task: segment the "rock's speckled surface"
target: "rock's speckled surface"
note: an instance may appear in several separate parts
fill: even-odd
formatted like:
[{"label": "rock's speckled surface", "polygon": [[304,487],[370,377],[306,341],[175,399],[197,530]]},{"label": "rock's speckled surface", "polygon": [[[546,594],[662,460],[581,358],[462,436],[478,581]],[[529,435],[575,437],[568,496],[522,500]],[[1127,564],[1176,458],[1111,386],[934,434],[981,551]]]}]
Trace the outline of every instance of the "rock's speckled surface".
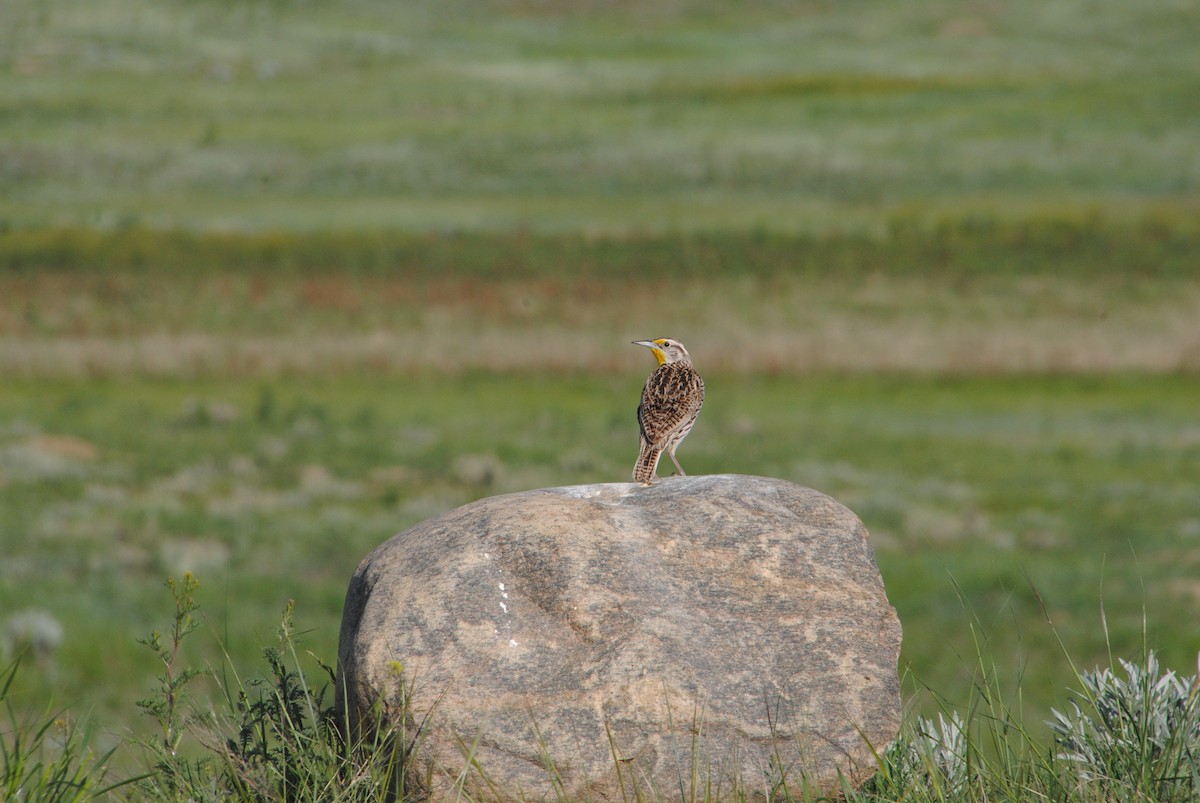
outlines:
[{"label": "rock's speckled surface", "polygon": [[693,780],[766,795],[779,771],[771,757],[780,757],[792,777],[802,770],[813,784],[830,787],[840,771],[857,783],[875,770],[869,743],[880,751],[894,738],[901,720],[897,668],[901,634],[896,614],[887,601],[865,528],[851,511],[823,494],[785,481],[736,475],[665,478],[649,488],[630,483],[553,488],[487,498],[426,521],[386,541],[362,561],[348,589],[339,647],[340,705],[354,721],[378,699],[396,711],[402,682],[408,686],[410,726],[432,710],[414,763],[418,776],[432,775],[434,797],[454,781],[469,749],[503,797],[540,798],[551,786],[541,753],[548,752],[569,795],[621,800],[612,745],[618,750],[623,783],[675,794]]}]

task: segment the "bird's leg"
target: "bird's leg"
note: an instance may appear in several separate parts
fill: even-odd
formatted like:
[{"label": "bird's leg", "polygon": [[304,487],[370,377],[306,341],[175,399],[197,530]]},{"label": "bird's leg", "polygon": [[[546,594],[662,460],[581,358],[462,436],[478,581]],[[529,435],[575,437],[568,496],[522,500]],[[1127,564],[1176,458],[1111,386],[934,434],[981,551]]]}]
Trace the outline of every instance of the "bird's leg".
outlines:
[{"label": "bird's leg", "polygon": [[686,476],[686,475],[675,456],[674,452],[674,448],[668,449],[668,454],[670,458],[674,464],[680,476]]}]

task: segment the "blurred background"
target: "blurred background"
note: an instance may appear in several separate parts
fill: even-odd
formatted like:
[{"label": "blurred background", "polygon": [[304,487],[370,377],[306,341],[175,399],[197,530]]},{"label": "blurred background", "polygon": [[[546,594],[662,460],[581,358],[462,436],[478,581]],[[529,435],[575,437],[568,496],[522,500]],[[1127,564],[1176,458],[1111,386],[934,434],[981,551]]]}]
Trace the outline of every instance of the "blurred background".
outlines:
[{"label": "blurred background", "polygon": [[90,712],[112,740],[149,726],[136,708],[160,667],[137,639],[171,623],[166,577],[195,574],[204,630],[187,644],[191,663],[253,665],[293,599],[297,630],[314,659],[334,663],[343,592],[358,561],[375,545],[415,522],[484,496],[545,486],[627,480],[637,451],[637,396],[653,361],[630,340],[671,335],[685,341],[708,385],[706,408],[679,456],[690,472],[778,476],[831,494],[863,517],[904,632],[905,698],[925,713],[966,704],[983,673],[998,680],[1037,729],[1076,679],[1072,671],[1156,650],[1166,666],[1193,673],[1200,641],[1200,4],[1177,0],[961,2],[623,2],[312,0],[6,0],[0,7],[0,660],[29,648],[40,670],[20,676],[24,701]]}]

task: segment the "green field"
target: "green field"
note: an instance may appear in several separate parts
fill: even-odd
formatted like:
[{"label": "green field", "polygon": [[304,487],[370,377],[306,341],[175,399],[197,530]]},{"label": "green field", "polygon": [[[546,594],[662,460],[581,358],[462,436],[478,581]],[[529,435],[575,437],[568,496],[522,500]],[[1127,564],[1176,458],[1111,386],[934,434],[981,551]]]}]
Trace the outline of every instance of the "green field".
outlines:
[{"label": "green field", "polygon": [[[250,664],[292,598],[307,647],[329,662],[334,654],[343,590],[357,562],[373,546],[407,525],[484,495],[553,485],[626,480],[635,453],[632,407],[641,380],[636,368],[605,379],[562,375],[183,381],[132,379],[98,382],[10,382],[0,396],[0,504],[5,523],[0,610],[44,609],[62,623],[66,635],[38,684],[44,694],[97,706],[124,725],[155,667],[134,638],[160,625],[170,605],[161,580],[190,570],[202,580],[200,600],[234,656]],[[1072,676],[1035,597],[1039,593],[1070,655],[1084,666],[1108,662],[1108,640],[1117,655],[1137,655],[1145,637],[1169,662],[1186,669],[1195,657],[1197,604],[1200,444],[1195,417],[1197,378],[929,379],[859,377],[744,377],[711,375],[704,418],[680,455],[691,472],[778,476],[828,492],[858,512],[870,529],[887,589],[905,628],[903,666],[953,704],[966,702],[973,666],[971,618],[978,616],[996,662],[1022,681],[1026,701],[1040,710],[1061,697]]]},{"label": "green field", "polygon": [[1036,733],[1083,668],[1156,649],[1166,665],[1191,675],[1200,642],[1200,74],[1200,6],[1181,2],[855,3],[627,3],[141,0],[11,0],[0,6],[0,640],[0,665],[31,637],[45,645],[8,700],[32,711],[58,705],[90,718],[95,744],[112,745],[151,726],[137,710],[159,667],[137,639],[171,620],[165,577],[194,572],[207,625],[187,642],[188,661],[253,668],[291,599],[303,647],[332,662],[344,588],[361,556],[398,530],[481,496],[553,485],[627,480],[636,453],[635,399],[651,364],[632,339],[669,335],[685,340],[708,384],[706,410],[679,455],[688,472],[779,476],[831,494],[863,517],[905,634],[901,666],[912,707],[925,714],[978,701],[980,655]]},{"label": "green field", "polygon": [[863,3],[683,2],[554,4],[545,2],[267,2],[116,0],[9,0],[0,11],[0,217],[10,227],[80,226],[250,230],[512,230],[623,233],[730,230],[883,233],[892,219],[927,222],[970,215],[1008,219],[1090,213],[1122,220],[1158,219],[1191,225],[1197,217],[1200,52],[1193,46],[1200,10],[1178,0],[1017,2],[991,7],[948,2]]}]

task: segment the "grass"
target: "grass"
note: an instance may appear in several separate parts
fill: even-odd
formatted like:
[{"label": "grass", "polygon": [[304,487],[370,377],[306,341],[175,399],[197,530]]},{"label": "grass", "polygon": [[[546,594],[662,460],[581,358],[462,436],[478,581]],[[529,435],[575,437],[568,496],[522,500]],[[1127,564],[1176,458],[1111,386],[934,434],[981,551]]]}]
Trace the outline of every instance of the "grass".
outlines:
[{"label": "grass", "polygon": [[[97,759],[80,731],[69,727],[51,744],[47,734],[60,726],[55,716],[16,719],[11,698],[18,664],[3,670],[0,698],[10,714],[6,729],[0,731],[0,779],[9,798],[32,801],[85,800],[119,795],[124,800],[355,801],[411,800],[430,787],[431,775],[413,760],[430,734],[428,712],[393,711],[402,720],[411,715],[420,726],[399,732],[383,719],[351,739],[352,731],[324,701],[335,673],[320,662],[329,682],[316,686],[302,670],[291,602],[285,608],[275,644],[262,648],[263,667],[250,674],[226,653],[220,665],[196,669],[187,660],[203,615],[195,596],[201,585],[187,573],[168,582],[175,608],[165,637],[156,630],[140,642],[153,652],[161,669],[155,692],[137,705],[159,725],[158,734],[121,745],[138,752],[137,769],[123,772],[108,765],[115,750]],[[683,769],[678,790],[646,788],[612,748],[622,799],[640,801],[743,801],[768,788],[770,799],[785,803],[838,800],[848,803],[1027,800],[1181,803],[1194,799],[1200,784],[1200,678],[1161,669],[1154,652],[1143,649],[1139,659],[1120,661],[1125,678],[1106,668],[1077,670],[1069,654],[1059,656],[1073,671],[1076,685],[1063,711],[1050,709],[1052,736],[1034,736],[1000,679],[1002,673],[985,643],[976,641],[974,682],[970,696],[958,707],[944,705],[936,720],[920,716],[907,720],[893,744],[878,747],[876,774],[857,789],[846,784],[827,792],[812,788],[801,775],[781,773],[768,778],[713,777],[714,767],[705,765],[702,728],[692,723],[692,767]],[[460,743],[462,771],[447,767],[455,800],[507,799],[475,756],[476,743]],[[558,775],[552,752],[533,722],[530,735],[546,768],[545,794],[537,799],[572,800]],[[196,683],[207,679],[215,690],[208,703],[193,698]]]},{"label": "grass", "polygon": [[1125,221],[1156,215],[1182,226],[1196,219],[1198,115],[1192,77],[1200,68],[1189,34],[1200,22],[1193,7],[1168,0],[1137,3],[1030,2],[990,9],[943,2],[851,9],[830,3],[785,8],[773,3],[665,2],[561,8],[542,3],[456,3],[238,4],[222,0],[166,5],[145,0],[106,0],[82,6],[60,0],[15,0],[0,10],[0,98],[0,219],[15,230],[67,226],[217,231],[408,230],[589,232],[611,234],[766,230],[791,233],[884,232],[894,217],[931,221],[968,216],[1017,220],[1093,211]]},{"label": "grass", "polygon": [[[725,373],[874,372],[930,374],[1194,372],[1200,364],[1199,290],[1193,265],[1200,238],[1147,223],[1133,228],[1097,218],[1012,225],[964,224],[932,230],[900,227],[885,239],[734,235],[621,239],[522,235],[267,235],[205,236],[185,233],[13,232],[0,239],[0,368],[8,376],[85,379],[143,375],[180,378],[314,376],[482,371],[623,371],[629,366],[613,344],[647,336],[644,326],[685,338],[708,371]],[[659,298],[669,291],[679,303],[665,310]]]},{"label": "grass", "polygon": [[77,721],[66,711],[30,712],[26,704],[14,690],[19,668],[19,660],[0,667],[0,704],[4,705],[0,725],[0,794],[6,800],[53,800],[68,803],[88,800],[111,791],[116,786],[104,782],[115,749],[98,756],[88,746],[88,736]]},{"label": "grass", "polygon": [[[140,770],[108,752],[153,730],[131,703],[154,685],[155,657],[136,644],[159,620],[161,577],[197,572],[208,640],[191,637],[188,667],[248,667],[276,637],[278,611],[294,599],[317,655],[334,642],[345,582],[361,555],[398,529],[480,496],[547,485],[625,479],[631,461],[630,406],[646,370],[620,343],[668,333],[686,340],[710,383],[707,409],[681,458],[691,471],[778,475],[831,493],[863,516],[906,635],[903,658],[915,718],[892,779],[913,800],[952,799],[942,761],[955,753],[956,711],[966,724],[966,799],[1018,798],[1028,789],[1051,800],[1153,799],[1146,787],[1095,788],[1051,753],[1049,715],[1065,687],[1092,689],[1071,665],[1116,667],[1122,655],[1187,665],[1194,658],[1200,446],[1194,414],[1200,364],[1197,174],[1198,7],[1169,0],[895,4],[423,2],[279,3],[13,0],[0,6],[0,650],[24,663],[2,673],[20,779],[45,770],[83,796]],[[239,730],[247,673],[220,685],[198,676],[193,688]],[[306,739],[327,770],[341,755],[310,717],[290,722],[269,716]],[[302,652],[267,675],[321,677],[319,663]],[[256,785],[279,767],[247,761]]]},{"label": "grass", "polygon": [[[481,280],[469,274],[392,281],[371,271],[184,270],[170,283],[137,266],[102,271],[42,266],[4,273],[7,354],[41,353],[29,371],[11,372],[0,390],[0,624],[10,643],[42,644],[42,669],[23,678],[22,701],[67,700],[104,724],[89,743],[100,753],[146,733],[130,702],[153,683],[154,664],[135,641],[158,620],[161,577],[191,571],[208,580],[199,595],[217,639],[196,643],[192,666],[253,663],[288,599],[295,600],[317,654],[334,643],[346,580],[366,551],[401,528],[481,496],[548,485],[624,480],[632,459],[630,406],[647,369],[619,344],[663,325],[653,302],[654,279]],[[870,529],[889,595],[905,626],[906,691],[920,716],[969,710],[982,677],[973,657],[984,650],[1004,671],[986,673],[1036,745],[1048,739],[1043,721],[1074,677],[1054,634],[1083,666],[1106,664],[1148,642],[1169,666],[1192,661],[1196,596],[1194,539],[1200,519],[1192,478],[1200,473],[1194,411],[1198,380],[1185,363],[1164,369],[1141,357],[1131,371],[1014,372],[961,350],[951,372],[934,349],[918,349],[908,370],[820,372],[788,350],[819,332],[856,332],[850,343],[887,343],[910,330],[995,340],[1007,320],[1010,337],[1042,326],[1040,341],[1084,357],[1098,331],[1115,342],[1142,342],[1142,356],[1181,347],[1171,333],[1185,332],[1195,282],[1169,271],[1054,276],[1050,270],[974,277],[955,259],[947,278],[898,275],[714,277],[692,290],[698,309],[713,312],[712,341],[692,340],[710,387],[704,418],[681,455],[693,473],[742,472],[787,478],[830,493],[860,514]],[[386,347],[418,349],[413,362],[373,361],[350,349],[342,362],[327,360],[323,343],[381,336]],[[309,355],[282,367],[248,362],[222,349],[269,337],[277,355]],[[178,360],[171,337],[223,344],[210,362]],[[514,361],[502,372],[483,372],[468,348],[477,342]],[[781,337],[750,360],[756,325]],[[552,360],[564,346],[583,356],[587,371]],[[91,338],[100,342],[80,369],[74,349]],[[1102,600],[1109,614],[1106,634],[1093,626]],[[980,615],[969,631],[962,627],[964,608]],[[652,242],[665,253],[687,241]],[[133,358],[120,358],[119,343],[133,344]],[[392,305],[387,290],[411,294]]]},{"label": "grass", "polygon": [[[731,471],[783,477],[829,492],[860,514],[871,531],[888,592],[905,626],[904,662],[914,711],[926,716],[969,708],[980,680],[971,657],[984,649],[1007,670],[997,679],[1035,744],[1048,738],[1042,720],[1072,676],[1053,633],[1083,665],[1107,663],[1148,641],[1168,666],[1192,660],[1196,592],[1197,474],[1194,278],[1187,268],[1188,236],[1152,228],[1092,224],[898,230],[889,240],[756,237],[597,239],[524,235],[370,239],[339,268],[320,268],[347,238],[67,232],[57,253],[33,234],[15,233],[0,283],[0,352],[7,378],[0,390],[0,622],[9,643],[43,644],[42,670],[26,678],[23,700],[63,699],[94,712],[98,753],[146,733],[132,706],[155,669],[136,641],[157,619],[160,578],[190,570],[209,580],[199,596],[220,639],[196,645],[194,666],[244,665],[258,654],[286,600],[295,599],[315,645],[334,644],[346,580],[363,554],[397,530],[481,496],[548,485],[623,480],[631,467],[631,408],[647,368],[619,344],[667,331],[688,341],[709,382],[705,414],[681,459],[696,474]],[[674,266],[698,264],[686,312],[664,316],[656,299]],[[584,266],[576,276],[554,277],[557,259]],[[802,270],[788,271],[789,254],[818,253]],[[1101,600],[1109,611],[1107,636],[1093,626]],[[157,269],[165,254],[180,254],[178,273]],[[969,633],[962,628],[964,604],[981,616]],[[519,265],[514,278],[494,278],[495,265]],[[639,253],[657,268],[637,276]],[[730,275],[743,258],[754,271]]]},{"label": "grass", "polygon": [[[253,654],[285,601],[294,598],[317,644],[334,644],[346,582],[361,556],[401,528],[481,496],[550,485],[625,480],[631,465],[631,412],[622,400],[635,397],[644,371],[633,365],[624,376],[366,376],[304,381],[222,380],[16,381],[0,391],[0,489],[5,559],[0,569],[0,611],[44,610],[64,628],[50,666],[34,685],[119,717],[150,671],[134,641],[153,621],[159,577],[188,570],[217,578],[200,597],[236,660]],[[703,425],[690,437],[681,459],[695,473],[736,472],[782,477],[825,491],[857,510],[871,531],[888,592],[905,626],[904,663],[926,684],[951,700],[964,698],[971,683],[962,666],[974,647],[959,638],[962,606],[953,585],[986,620],[981,635],[1025,673],[1024,696],[1042,707],[1066,679],[1027,579],[1037,586],[1071,653],[1090,663],[1104,659],[1109,648],[1090,624],[1104,599],[1115,652],[1130,655],[1140,641],[1143,605],[1151,622],[1150,643],[1171,663],[1184,659],[1195,639],[1192,617],[1175,615],[1195,604],[1193,541],[1200,513],[1191,479],[1200,469],[1193,417],[1198,380],[1186,377],[916,379],[897,377],[710,377]],[[466,414],[483,405],[491,411],[484,419]]]}]

